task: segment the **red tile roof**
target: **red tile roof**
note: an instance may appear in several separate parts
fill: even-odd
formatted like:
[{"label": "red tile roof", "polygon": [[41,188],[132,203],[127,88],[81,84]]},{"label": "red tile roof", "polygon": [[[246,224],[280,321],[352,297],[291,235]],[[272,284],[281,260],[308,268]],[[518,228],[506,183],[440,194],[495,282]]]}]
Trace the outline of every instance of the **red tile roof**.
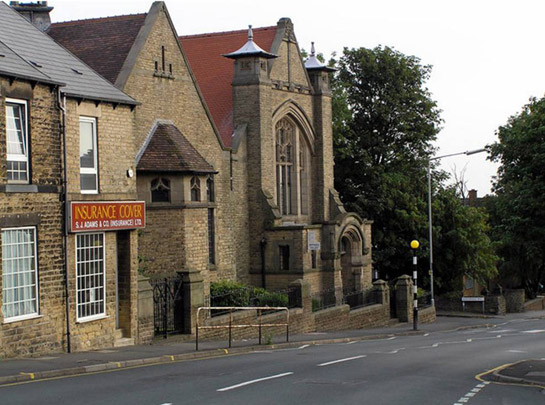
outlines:
[{"label": "red tile roof", "polygon": [[[226,146],[231,146],[233,130],[233,108],[231,83],[234,75],[234,62],[220,55],[235,51],[244,45],[248,39],[248,30],[203,34],[179,37],[181,42],[202,93],[215,123]],[[276,26],[253,29],[254,42],[269,53],[276,33]]]},{"label": "red tile roof", "polygon": [[145,150],[137,164],[137,170],[159,172],[182,172],[205,173],[215,173],[214,169],[190,143],[173,124],[165,123],[159,123],[155,128],[149,139]]},{"label": "red tile roof", "polygon": [[63,22],[52,24],[47,33],[60,44],[81,59],[110,82],[114,83],[133,44],[143,24],[147,14],[128,15]]}]

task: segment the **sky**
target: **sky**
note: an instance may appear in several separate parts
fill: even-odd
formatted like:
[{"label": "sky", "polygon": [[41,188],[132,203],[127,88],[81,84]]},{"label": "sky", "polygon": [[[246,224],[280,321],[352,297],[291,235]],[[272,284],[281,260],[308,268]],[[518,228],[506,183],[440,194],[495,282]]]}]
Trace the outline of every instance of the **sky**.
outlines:
[{"label": "sky", "polygon": [[[509,117],[518,113],[531,97],[543,98],[545,90],[545,55],[543,51],[545,3],[541,0],[459,0],[455,1],[421,0],[358,0],[330,1],[275,0],[266,2],[255,0],[167,0],[166,4],[179,35],[246,29],[250,23],[255,27],[275,25],[282,16],[291,18],[300,47],[309,50],[311,41],[315,42],[316,50],[327,56],[334,52],[341,54],[343,48],[389,46],[405,54],[419,57],[422,64],[433,66],[427,86],[442,112],[443,124],[436,143],[438,156],[479,149],[498,140],[495,133],[499,126],[505,125]],[[54,7],[51,16],[53,22],[147,12],[153,2],[144,0],[49,0],[49,5]],[[468,189],[477,189],[479,197],[490,193],[492,177],[496,174],[497,166],[487,160],[486,152],[469,156],[460,156],[441,159],[441,168],[464,178]]]}]

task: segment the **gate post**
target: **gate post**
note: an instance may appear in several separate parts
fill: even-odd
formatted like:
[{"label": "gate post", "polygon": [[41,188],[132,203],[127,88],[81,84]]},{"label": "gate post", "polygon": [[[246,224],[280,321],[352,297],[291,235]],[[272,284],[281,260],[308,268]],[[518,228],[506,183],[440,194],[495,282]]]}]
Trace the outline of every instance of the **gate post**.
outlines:
[{"label": "gate post", "polygon": [[204,306],[204,289],[203,278],[200,272],[179,272],[182,278],[183,300],[183,333],[192,333],[196,325],[197,308]]}]

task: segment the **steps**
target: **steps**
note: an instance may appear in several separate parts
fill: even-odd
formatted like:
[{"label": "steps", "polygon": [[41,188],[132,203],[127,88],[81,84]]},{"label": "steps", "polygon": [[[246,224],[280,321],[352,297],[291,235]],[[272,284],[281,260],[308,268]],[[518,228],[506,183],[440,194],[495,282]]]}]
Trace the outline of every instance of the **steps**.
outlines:
[{"label": "steps", "polygon": [[116,329],[115,332],[115,336],[114,347],[120,347],[131,346],[135,345],[134,338],[132,338],[124,337],[124,333],[122,329]]}]

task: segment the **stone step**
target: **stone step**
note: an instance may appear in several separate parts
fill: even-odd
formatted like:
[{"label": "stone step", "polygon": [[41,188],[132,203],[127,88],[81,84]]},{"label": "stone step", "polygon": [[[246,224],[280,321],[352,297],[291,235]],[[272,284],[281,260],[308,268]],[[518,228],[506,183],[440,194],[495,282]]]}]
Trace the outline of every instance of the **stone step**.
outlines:
[{"label": "stone step", "polygon": [[115,340],[114,345],[114,347],[119,347],[132,346],[135,344],[134,339],[135,338],[123,338],[123,337]]},{"label": "stone step", "polygon": [[123,338],[123,330],[121,329],[116,329],[114,333],[114,336],[116,340]]}]

